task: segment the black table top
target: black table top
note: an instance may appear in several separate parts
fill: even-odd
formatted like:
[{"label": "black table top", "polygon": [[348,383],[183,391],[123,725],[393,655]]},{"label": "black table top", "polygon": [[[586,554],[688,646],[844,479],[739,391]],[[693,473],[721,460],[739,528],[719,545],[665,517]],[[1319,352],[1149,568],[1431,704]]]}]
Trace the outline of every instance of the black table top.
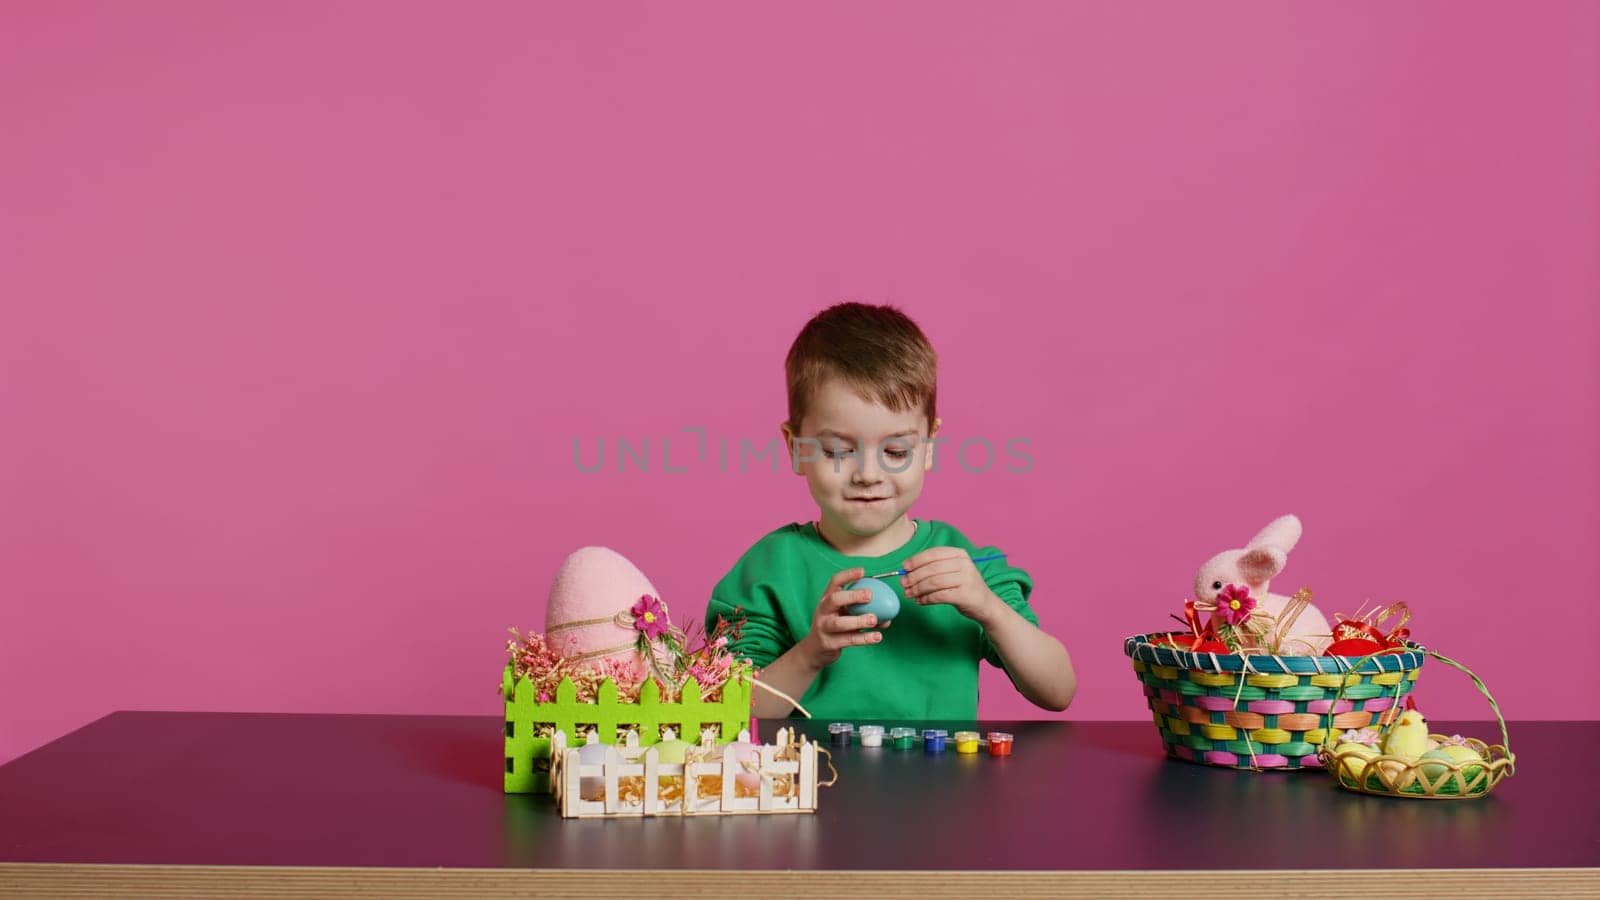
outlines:
[{"label": "black table top", "polygon": [[[1155,728],[1147,723],[987,722],[975,730],[1008,730],[1017,736],[1011,759],[860,747],[832,748],[840,784],[822,790],[815,815],[717,816],[620,820],[562,820],[548,795],[505,795],[502,790],[502,717],[471,717],[117,712],[0,767],[0,862],[212,865],[823,870],[1075,870],[1600,867],[1600,790],[1591,774],[1569,768],[1600,741],[1600,723],[1520,723],[1509,731],[1519,770],[1486,799],[1445,802],[1368,797],[1338,790],[1318,772],[1246,773],[1165,760]],[[1498,732],[1488,723],[1440,724],[1434,730],[1488,737]],[[827,748],[826,722],[807,722],[803,728]],[[959,729],[973,723],[891,723]]]}]

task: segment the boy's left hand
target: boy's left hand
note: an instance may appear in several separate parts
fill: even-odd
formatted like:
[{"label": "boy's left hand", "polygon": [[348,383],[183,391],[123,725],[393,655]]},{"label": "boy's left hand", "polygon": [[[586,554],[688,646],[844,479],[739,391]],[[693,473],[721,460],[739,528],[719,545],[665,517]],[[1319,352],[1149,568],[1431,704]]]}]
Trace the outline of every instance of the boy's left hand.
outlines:
[{"label": "boy's left hand", "polygon": [[996,606],[1004,604],[989,588],[966,551],[956,547],[934,547],[914,555],[902,563],[908,574],[901,577],[901,584],[908,598],[920,605],[945,604],[954,606],[966,617],[982,621]]}]

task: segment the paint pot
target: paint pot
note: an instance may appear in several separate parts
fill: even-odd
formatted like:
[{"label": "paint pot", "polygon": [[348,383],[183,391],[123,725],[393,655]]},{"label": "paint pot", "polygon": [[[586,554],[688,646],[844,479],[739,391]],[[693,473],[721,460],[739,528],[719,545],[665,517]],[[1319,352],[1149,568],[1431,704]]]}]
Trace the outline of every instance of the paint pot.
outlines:
[{"label": "paint pot", "polygon": [[843,722],[830,723],[828,727],[831,738],[831,743],[835,746],[848,746],[851,742],[855,727],[853,723]]},{"label": "paint pot", "polygon": [[976,754],[979,750],[979,734],[974,731],[956,731],[953,736],[956,752],[963,754]]},{"label": "paint pot", "polygon": [[987,736],[990,755],[996,757],[1005,756],[1010,757],[1012,753],[1014,740],[1012,734],[1000,732],[990,732]]},{"label": "paint pot", "polygon": [[890,730],[889,735],[893,746],[897,749],[912,749],[916,738],[916,731],[908,727],[895,727]]},{"label": "paint pot", "polygon": [[944,753],[946,740],[948,737],[948,732],[942,729],[928,729],[923,731],[924,750],[927,754]]},{"label": "paint pot", "polygon": [[861,746],[866,747],[882,747],[885,729],[880,725],[861,725],[857,732]]}]

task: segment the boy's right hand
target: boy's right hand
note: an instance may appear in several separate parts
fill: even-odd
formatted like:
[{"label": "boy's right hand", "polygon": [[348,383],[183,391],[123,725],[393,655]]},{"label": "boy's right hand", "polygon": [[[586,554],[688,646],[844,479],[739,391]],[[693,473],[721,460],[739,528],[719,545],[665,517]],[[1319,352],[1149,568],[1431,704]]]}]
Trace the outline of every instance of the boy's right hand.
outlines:
[{"label": "boy's right hand", "polygon": [[812,663],[819,669],[836,662],[844,648],[880,643],[884,637],[880,630],[863,630],[876,628],[878,623],[876,615],[851,616],[845,613],[845,608],[869,601],[873,594],[867,589],[843,590],[844,585],[865,575],[863,567],[837,572],[830,581],[816,608],[811,629],[803,640]]}]

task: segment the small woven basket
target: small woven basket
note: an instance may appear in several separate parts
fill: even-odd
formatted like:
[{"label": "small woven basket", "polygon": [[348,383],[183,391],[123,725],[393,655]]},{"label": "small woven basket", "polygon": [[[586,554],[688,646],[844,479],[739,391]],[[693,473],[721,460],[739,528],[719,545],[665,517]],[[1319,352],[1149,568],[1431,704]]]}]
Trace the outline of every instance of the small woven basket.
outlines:
[{"label": "small woven basket", "polygon": [[1158,644],[1167,634],[1138,635],[1126,639],[1124,649],[1140,681],[1168,756],[1193,762],[1251,771],[1323,769],[1318,750],[1330,731],[1368,727],[1391,716],[1413,686],[1426,654],[1422,647],[1407,643],[1407,649],[1366,658],[1373,661],[1359,673],[1353,670],[1362,657],[1254,655],[1196,653]]},{"label": "small woven basket", "polygon": [[[1336,756],[1334,752],[1334,730],[1328,731],[1318,752],[1319,759],[1341,787],[1347,790],[1374,795],[1422,799],[1472,799],[1486,795],[1505,778],[1515,773],[1515,757],[1510,751],[1506,724],[1498,705],[1481,680],[1465,666],[1432,650],[1421,650],[1425,655],[1467,674],[1488,702],[1499,724],[1502,744],[1490,745],[1475,738],[1467,738],[1466,743],[1484,762],[1455,762],[1433,759],[1412,761],[1398,756],[1380,755],[1373,757]],[[1430,738],[1441,744],[1448,739],[1445,735],[1429,734]],[[1385,727],[1378,738],[1380,748],[1389,730]],[[1376,657],[1364,657],[1356,663],[1358,667],[1367,660]]]}]

